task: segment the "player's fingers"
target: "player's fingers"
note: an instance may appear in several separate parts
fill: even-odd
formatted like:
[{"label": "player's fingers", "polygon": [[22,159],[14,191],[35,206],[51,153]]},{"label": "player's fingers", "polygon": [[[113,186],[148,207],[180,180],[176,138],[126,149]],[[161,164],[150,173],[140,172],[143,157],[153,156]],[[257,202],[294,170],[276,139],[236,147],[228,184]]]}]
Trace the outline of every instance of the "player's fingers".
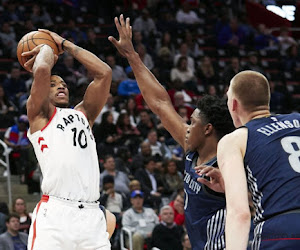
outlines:
[{"label": "player's fingers", "polygon": [[197,180],[198,182],[203,184],[209,187],[210,189],[211,183],[209,181],[204,178],[197,178]]},{"label": "player's fingers", "polygon": [[27,61],[24,65],[24,66],[28,68],[32,68],[32,66],[36,58],[36,55],[35,55]]},{"label": "player's fingers", "polygon": [[130,39],[132,39],[132,26],[130,26]]},{"label": "player's fingers", "polygon": [[49,30],[45,29],[39,29],[37,30],[45,33],[46,33],[50,35],[51,32]]},{"label": "player's fingers", "polygon": [[126,27],[124,20],[124,17],[122,13],[120,16],[120,23],[123,29],[123,27]]},{"label": "player's fingers", "polygon": [[116,16],[114,19],[116,27],[120,36],[121,36],[122,32],[119,20]]},{"label": "player's fingers", "polygon": [[117,46],[118,41],[112,36],[109,36],[108,39],[110,42],[116,46]]},{"label": "player's fingers", "polygon": [[126,29],[128,36],[130,33],[130,19],[128,16],[126,19]]}]

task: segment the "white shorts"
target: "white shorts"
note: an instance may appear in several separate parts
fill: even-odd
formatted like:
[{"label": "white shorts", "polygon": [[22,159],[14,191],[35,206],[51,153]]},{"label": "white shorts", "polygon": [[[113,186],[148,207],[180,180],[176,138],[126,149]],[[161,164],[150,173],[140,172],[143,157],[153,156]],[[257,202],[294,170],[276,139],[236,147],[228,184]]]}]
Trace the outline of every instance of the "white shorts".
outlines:
[{"label": "white shorts", "polygon": [[32,219],[28,241],[28,250],[94,250],[98,249],[105,250],[111,249],[110,245],[109,236],[106,227],[106,220],[103,212],[99,207],[99,203],[93,202],[95,203],[76,202],[43,195],[42,199],[37,205],[33,212]]}]

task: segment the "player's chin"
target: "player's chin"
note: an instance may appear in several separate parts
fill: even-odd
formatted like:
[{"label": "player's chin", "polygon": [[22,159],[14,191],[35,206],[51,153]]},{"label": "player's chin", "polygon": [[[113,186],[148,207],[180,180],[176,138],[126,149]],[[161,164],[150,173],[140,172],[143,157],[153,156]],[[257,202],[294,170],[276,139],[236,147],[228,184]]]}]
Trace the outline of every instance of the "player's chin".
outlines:
[{"label": "player's chin", "polygon": [[60,108],[64,108],[68,107],[69,103],[69,101],[67,100],[59,100],[55,102],[55,106]]}]

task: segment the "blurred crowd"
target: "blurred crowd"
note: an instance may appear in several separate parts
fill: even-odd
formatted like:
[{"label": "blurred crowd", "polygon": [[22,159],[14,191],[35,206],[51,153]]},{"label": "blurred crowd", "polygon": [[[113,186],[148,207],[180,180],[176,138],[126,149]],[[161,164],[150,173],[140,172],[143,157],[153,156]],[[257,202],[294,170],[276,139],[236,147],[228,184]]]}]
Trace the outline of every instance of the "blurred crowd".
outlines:
[{"label": "blurred crowd", "polygon": [[[101,195],[100,202],[117,217],[117,229],[112,240],[113,247],[117,249],[122,225],[135,229],[133,239],[136,250],[145,244],[162,249],[188,249],[184,244],[187,237],[184,233],[183,188],[184,152],[163,127],[158,117],[150,111],[141,94],[131,68],[106,39],[110,35],[117,35],[112,18],[122,13],[131,18],[134,45],[143,62],[153,73],[168,92],[177,112],[188,123],[197,100],[206,94],[220,96],[225,98],[230,80],[238,72],[249,69],[263,73],[271,82],[271,112],[276,113],[287,113],[300,110],[300,67],[299,44],[287,27],[281,27],[279,35],[275,36],[264,23],[254,27],[247,21],[245,6],[234,6],[234,1],[184,0],[114,0],[110,1],[50,0],[33,1],[27,0],[2,0],[0,8],[0,127],[1,137],[12,150],[10,156],[12,174],[20,176],[20,182],[28,184],[28,193],[39,192],[40,171],[27,135],[28,121],[25,108],[32,81],[32,75],[21,68],[16,58],[16,50],[18,42],[23,35],[39,28],[46,28],[59,34],[100,57],[112,68],[112,83],[110,95],[105,106],[96,120],[93,130],[95,136],[101,171]],[[52,72],[64,77],[70,91],[70,106],[74,107],[82,98],[85,91],[93,76],[75,61],[73,57],[65,53],[59,59]],[[6,223],[7,230],[10,230],[11,220],[16,218],[21,224],[30,220],[22,218],[27,214],[11,217]],[[165,242],[173,242],[174,246],[167,248],[161,246]],[[135,211],[142,210],[141,219],[135,218]],[[158,238],[165,234],[171,237],[164,239]],[[147,228],[140,224],[146,222]]]}]

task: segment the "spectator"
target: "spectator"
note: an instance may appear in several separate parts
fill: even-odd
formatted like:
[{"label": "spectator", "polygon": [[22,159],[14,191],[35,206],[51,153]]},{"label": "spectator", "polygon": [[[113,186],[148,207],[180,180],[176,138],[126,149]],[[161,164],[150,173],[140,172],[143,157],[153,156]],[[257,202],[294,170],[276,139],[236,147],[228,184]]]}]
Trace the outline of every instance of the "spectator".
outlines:
[{"label": "spectator", "polygon": [[150,112],[147,110],[145,109],[140,111],[140,121],[137,126],[138,130],[140,131],[142,136],[144,139],[146,138],[148,134],[151,129],[156,129],[156,123],[155,123],[153,118],[150,116]]},{"label": "spectator", "polygon": [[4,202],[0,202],[0,234],[4,233],[6,230],[6,220],[8,213],[8,208],[6,203]]},{"label": "spectator", "polygon": [[187,2],[189,1],[186,1],[182,3],[182,8],[177,11],[176,15],[176,19],[178,23],[180,23],[188,25],[203,23],[203,20],[199,18],[197,14],[192,10],[190,4]]},{"label": "spectator", "polygon": [[116,110],[114,102],[114,98],[111,93],[108,97],[106,103],[98,116],[95,121],[95,124],[100,124],[102,121],[102,117],[105,112],[109,111],[111,114],[113,118],[113,124],[116,124],[117,121],[119,116],[119,112]]},{"label": "spectator", "polygon": [[117,124],[117,130],[118,134],[120,137],[120,144],[127,146],[130,148],[131,152],[136,153],[135,150],[137,150],[137,145],[139,144],[140,140],[140,131],[135,127],[131,125],[130,120],[130,119],[127,113],[121,113],[119,117],[116,126]]},{"label": "spectator", "polygon": [[16,115],[17,109],[15,105],[9,100],[5,94],[3,87],[0,84],[0,125],[1,123],[0,128],[8,128],[8,127],[13,125],[14,123],[14,116]]},{"label": "spectator", "polygon": [[144,160],[149,157],[151,156],[151,147],[149,142],[145,142],[145,141],[140,144],[140,152],[133,157],[132,162],[132,174],[134,175],[137,170],[143,168],[144,164]]},{"label": "spectator", "polygon": [[190,54],[189,55],[194,58],[197,58],[202,55],[202,51],[200,49],[195,36],[194,32],[186,31],[185,34],[184,41],[187,45],[189,49]]},{"label": "spectator", "polygon": [[181,241],[183,248],[183,250],[192,250],[191,244],[187,233],[184,233],[182,237]]},{"label": "spectator", "polygon": [[114,177],[114,187],[115,191],[120,193],[121,194],[125,194],[123,195],[129,194],[129,180],[127,176],[124,172],[119,171],[115,169],[115,162],[114,158],[110,155],[107,155],[104,159],[104,164],[103,162],[104,170],[100,176],[100,190],[103,190],[103,178],[108,175],[110,175]]},{"label": "spectator", "polygon": [[135,250],[143,250],[144,242],[150,245],[152,234],[153,229],[158,222],[158,218],[156,214],[152,208],[148,208],[143,206],[144,198],[144,194],[140,190],[136,190],[131,193],[131,197],[130,202],[131,200],[132,207],[125,211],[122,218],[122,225],[128,229],[132,232],[133,248]]},{"label": "spectator", "polygon": [[173,58],[171,54],[171,51],[166,47],[162,47],[158,52],[158,57],[156,58],[155,67],[156,73],[161,82],[163,82],[164,86],[170,86],[170,73],[173,66]]},{"label": "spectator", "polygon": [[238,57],[234,56],[232,56],[230,61],[230,65],[228,65],[225,69],[223,73],[223,80],[224,84],[229,85],[230,81],[234,75],[235,76],[238,73],[244,70],[242,66],[240,65],[240,61]]},{"label": "spectator", "polygon": [[50,16],[46,10],[41,8],[38,4],[34,4],[32,7],[32,13],[30,17],[30,18],[35,26],[40,27],[49,27],[53,25],[53,22]]},{"label": "spectator", "polygon": [[258,50],[264,50],[262,49],[269,50],[277,50],[279,46],[279,42],[277,38],[271,34],[270,30],[264,25],[266,24],[259,24],[258,27],[258,34],[255,35],[254,39],[255,49]]},{"label": "spectator", "polygon": [[174,96],[173,97],[173,104],[176,111],[178,112],[180,106],[181,107],[185,107],[187,114],[187,116],[189,119],[193,112],[193,107],[191,104],[191,103],[193,100],[191,94],[190,96],[188,91],[182,90],[183,91],[179,91],[175,92]]},{"label": "spectator", "polygon": [[30,151],[31,145],[27,137],[28,123],[28,119],[26,115],[21,115],[18,119],[18,123],[10,127],[6,131],[4,137],[4,142],[13,150],[10,155],[11,169],[11,173],[15,175],[22,175],[22,181],[25,182],[25,173],[27,170],[27,164],[29,164]]},{"label": "spectator", "polygon": [[255,52],[249,52],[248,55],[249,61],[246,65],[246,69],[248,70],[252,70],[264,74],[264,71],[261,66],[260,63],[258,56],[259,55]]},{"label": "spectator", "polygon": [[294,38],[289,35],[289,31],[287,27],[282,27],[279,35],[278,38],[279,43],[281,52],[283,52],[285,53],[288,48],[294,45],[297,45],[297,43]]},{"label": "spectator", "polygon": [[118,94],[125,97],[130,97],[128,96],[139,94],[140,92],[137,82],[134,77],[134,75],[130,66],[128,66],[125,70],[126,73],[128,77],[123,81],[119,84],[118,90]]},{"label": "spectator", "polygon": [[7,231],[6,232],[0,235],[0,249],[10,250],[14,250],[18,249],[22,250],[26,250],[27,248],[28,235],[26,233],[20,232],[19,233],[20,221],[20,217],[16,214],[11,214],[7,217],[6,222]]},{"label": "spectator", "polygon": [[129,115],[131,125],[137,127],[137,125],[140,121],[140,114],[137,108],[136,102],[134,98],[130,97],[131,98],[128,98],[126,103],[125,106],[126,113]]},{"label": "spectator", "polygon": [[133,26],[132,26],[134,31],[138,31],[140,32],[147,38],[152,35],[156,34],[156,28],[155,24],[153,20],[149,15],[149,11],[147,9],[143,9],[142,11],[142,15],[135,19],[134,23],[133,21]]},{"label": "spectator", "polygon": [[3,46],[3,48],[2,46],[4,56],[8,57],[12,57],[15,58],[16,56],[16,47],[17,49],[16,35],[13,28],[9,23],[10,22],[6,22],[2,24],[2,26],[0,34],[0,41],[2,42]]},{"label": "spectator", "polygon": [[177,79],[181,80],[184,83],[195,80],[193,72],[189,67],[188,69],[188,64],[187,57],[183,56],[181,57],[179,57],[177,63],[176,62],[176,67],[171,70],[170,77],[171,81],[173,81]]},{"label": "spectator", "polygon": [[174,222],[178,225],[184,225],[185,218],[184,211],[184,199],[183,194],[179,193],[176,196],[175,200],[172,201],[168,204],[173,208],[174,212]]},{"label": "spectator", "polygon": [[175,55],[174,60],[174,65],[177,65],[177,63],[180,57],[186,57],[187,61],[187,66],[193,73],[195,70],[195,63],[193,58],[189,56],[189,48],[187,44],[183,42],[182,44],[181,42],[179,49],[179,53]]},{"label": "spectator", "polygon": [[[199,67],[197,69],[197,76],[198,80],[204,88],[211,84],[216,85],[220,84],[219,83],[219,77],[215,68],[209,56],[204,56],[201,60]],[[198,86],[198,91],[201,92],[199,88]]]},{"label": "spectator", "polygon": [[183,187],[183,177],[182,173],[177,170],[177,161],[172,159],[165,162],[164,163],[164,171],[163,182],[167,184],[169,193],[172,194],[176,193],[178,189],[182,189]]},{"label": "spectator", "polygon": [[154,157],[149,157],[144,160],[144,168],[142,168],[138,169],[135,173],[135,179],[139,180],[141,184],[141,189],[145,194],[145,199],[146,197],[145,204],[146,204],[154,208],[154,209],[158,209],[160,207],[162,195],[164,194],[165,190],[165,188],[160,174],[155,172],[156,166],[156,162]]},{"label": "spectator", "polygon": [[73,19],[69,19],[67,28],[62,34],[62,36],[66,38],[71,40],[72,41],[77,44],[81,43],[85,43],[87,40],[87,36],[85,32],[83,31],[78,27]]},{"label": "spectator", "polygon": [[23,232],[24,233],[29,234],[29,231],[31,223],[31,214],[27,213],[26,208],[26,204],[24,199],[20,197],[16,199],[15,199],[13,203],[13,207],[12,211],[20,216],[20,223],[19,232]]},{"label": "spectator", "polygon": [[147,52],[146,47],[142,44],[138,44],[140,45],[136,46],[137,52],[139,55],[141,59],[148,69],[151,70],[153,69],[154,65],[152,58]]},{"label": "spectator", "polygon": [[115,148],[118,144],[120,137],[117,132],[117,130],[116,126],[113,122],[113,116],[111,112],[110,111],[106,111],[103,115],[100,125],[95,125],[94,128],[94,134],[97,145],[98,157],[102,159],[105,155],[109,154],[113,155],[115,151]]},{"label": "spectator", "polygon": [[160,210],[160,224],[156,225],[153,230],[152,235],[152,239],[151,246],[159,249],[168,250],[182,250],[182,248],[181,239],[184,232],[183,228],[182,226],[178,226],[174,221],[174,213],[173,208],[168,205],[164,205]]},{"label": "spectator", "polygon": [[106,60],[107,64],[111,67],[112,71],[112,81],[119,83],[126,79],[127,77],[127,76],[122,66],[116,64],[116,61],[114,56],[112,55],[108,55],[107,57],[106,55]]},{"label": "spectator", "polygon": [[246,36],[245,32],[244,31],[239,25],[238,21],[236,18],[232,18],[229,25],[224,26],[223,28],[218,35],[218,43],[220,47],[225,48],[236,50],[236,49],[243,48],[245,44]]},{"label": "spectator", "polygon": [[[116,154],[115,163],[116,170],[122,171],[123,172],[127,175],[129,179],[133,179],[133,177],[131,173],[131,152],[127,146],[121,145],[119,146],[118,146]],[[138,145],[135,147],[138,148]],[[136,150],[137,152],[137,149]]]},{"label": "spectator", "polygon": [[90,51],[94,54],[99,57],[103,50],[100,44],[97,40],[97,36],[95,32],[91,27],[87,32],[87,39],[85,42],[83,39],[82,47]]},{"label": "spectator", "polygon": [[100,195],[100,199],[99,200],[101,205],[102,205],[116,216],[116,221],[120,221],[124,205],[125,200],[123,199],[127,196],[123,196],[119,193],[115,191],[114,186],[114,177],[110,175],[106,175],[103,179],[103,190]]},{"label": "spectator", "polygon": [[154,156],[157,161],[162,161],[167,159],[171,159],[172,155],[170,149],[164,144],[166,143],[160,142],[158,141],[157,132],[155,129],[153,129],[149,131],[147,135],[147,140],[146,138],[145,142],[149,142],[151,147],[152,156]]},{"label": "spectator", "polygon": [[27,93],[26,95],[27,90],[25,84],[25,82],[21,77],[20,67],[14,66],[11,68],[10,75],[4,80],[3,85],[4,91],[10,101],[11,101],[18,107],[20,107],[20,103],[22,102],[22,99],[27,98]]},{"label": "spectator", "polygon": [[117,147],[120,136],[119,136],[117,131],[117,127],[113,122],[113,116],[111,112],[107,111],[103,113],[102,120],[100,124],[101,125],[95,125],[94,128],[94,134],[96,141],[97,145],[98,157],[101,158],[108,154],[112,154],[111,155],[115,153],[115,148]]},{"label": "spectator", "polygon": [[172,38],[171,34],[167,31],[168,32],[164,32],[160,40],[159,39],[156,46],[156,50],[159,54],[160,49],[165,48],[167,48],[169,51],[172,58],[174,57],[175,53],[175,46],[173,42],[172,43]]}]

